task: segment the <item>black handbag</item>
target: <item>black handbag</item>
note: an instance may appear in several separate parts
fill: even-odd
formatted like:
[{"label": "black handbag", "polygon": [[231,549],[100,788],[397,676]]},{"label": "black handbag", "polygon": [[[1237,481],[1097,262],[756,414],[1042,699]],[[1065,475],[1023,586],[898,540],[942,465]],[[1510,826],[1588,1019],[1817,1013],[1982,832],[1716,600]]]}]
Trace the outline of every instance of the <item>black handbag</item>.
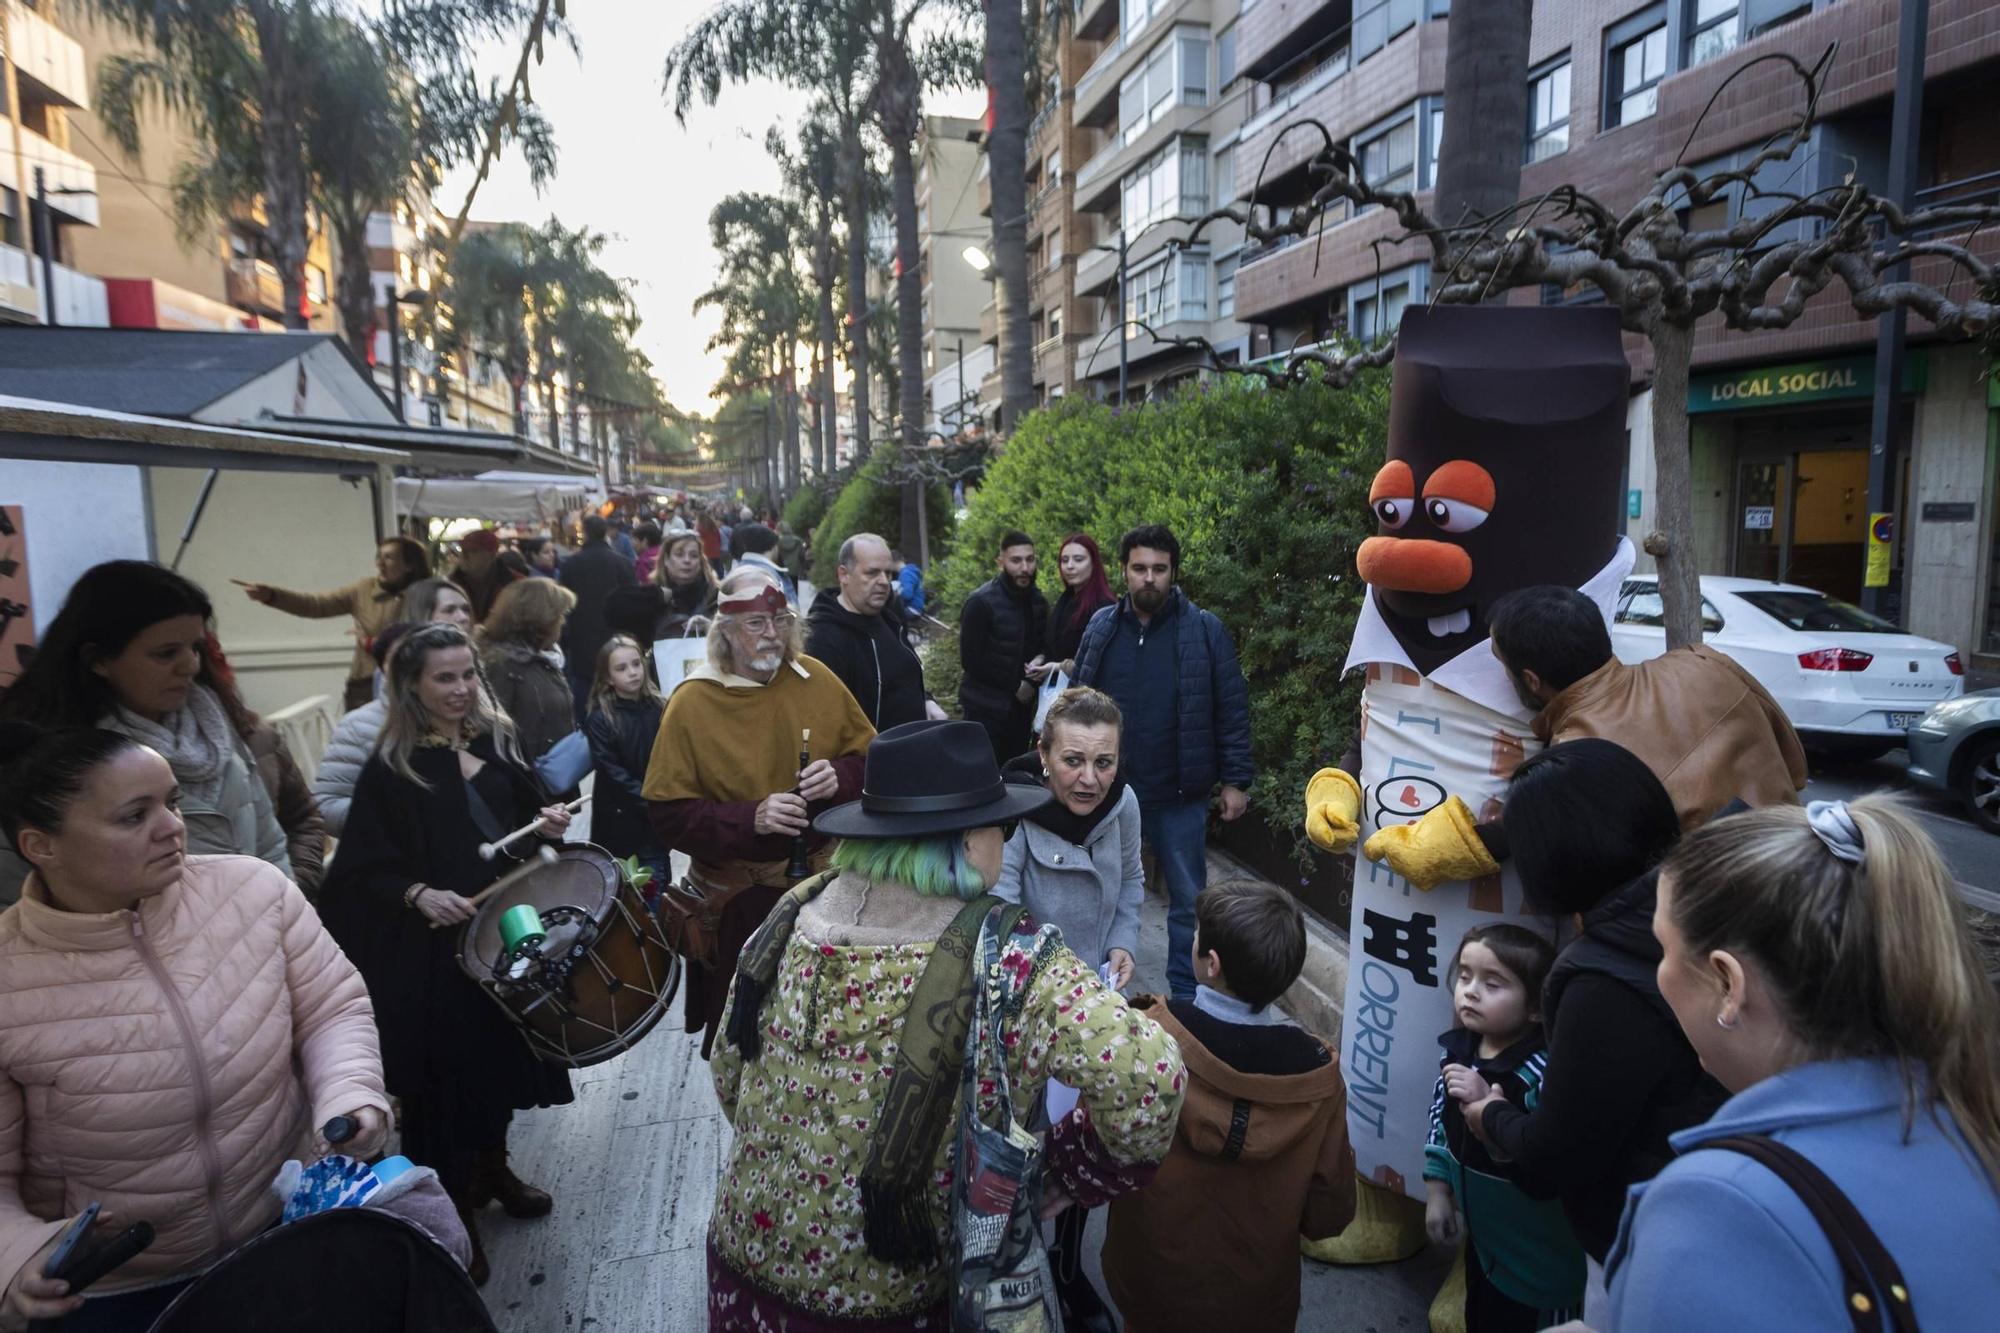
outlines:
[{"label": "black handbag", "polygon": [[1895,1333],[1920,1333],[1906,1283],[1895,1261],[1855,1206],[1830,1178],[1802,1154],[1765,1135],[1736,1135],[1701,1143],[1699,1147],[1737,1152],[1759,1162],[1790,1187],[1818,1222],[1834,1250],[1842,1270],[1845,1305],[1856,1333],[1877,1333],[1886,1326]]}]

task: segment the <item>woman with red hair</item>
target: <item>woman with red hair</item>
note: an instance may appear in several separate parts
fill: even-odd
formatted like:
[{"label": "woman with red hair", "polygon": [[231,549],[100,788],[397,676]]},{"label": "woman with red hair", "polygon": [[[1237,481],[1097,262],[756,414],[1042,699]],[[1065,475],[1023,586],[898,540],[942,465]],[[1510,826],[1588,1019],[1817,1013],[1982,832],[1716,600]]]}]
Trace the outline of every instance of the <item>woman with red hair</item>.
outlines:
[{"label": "woman with red hair", "polygon": [[1057,669],[1073,677],[1074,659],[1085,627],[1098,609],[1111,605],[1116,601],[1108,583],[1099,547],[1092,537],[1078,531],[1064,538],[1058,550],[1058,569],[1063,589],[1049,617],[1046,644],[1041,666],[1034,671],[1038,681]]}]

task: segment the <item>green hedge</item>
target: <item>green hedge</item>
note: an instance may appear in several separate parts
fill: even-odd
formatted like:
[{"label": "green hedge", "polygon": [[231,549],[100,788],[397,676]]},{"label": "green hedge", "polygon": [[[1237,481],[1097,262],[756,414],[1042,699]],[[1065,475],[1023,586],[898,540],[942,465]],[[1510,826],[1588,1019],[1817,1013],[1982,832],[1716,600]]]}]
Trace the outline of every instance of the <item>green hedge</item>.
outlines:
[{"label": "green hedge", "polygon": [[[914,560],[915,533],[906,542],[902,527],[901,487],[891,476],[899,452],[895,447],[878,448],[866,463],[843,485],[818,524],[812,548],[811,580],[817,587],[833,587],[839,546],[850,536],[860,532],[874,532]],[[952,538],[953,518],[950,489],[940,483],[929,488],[929,531],[933,551],[944,549]]]},{"label": "green hedge", "polygon": [[1340,677],[1363,591],[1353,567],[1356,547],[1373,530],[1366,494],[1382,459],[1387,420],[1388,376],[1374,372],[1344,391],[1311,386],[1272,390],[1237,381],[1189,388],[1166,401],[1121,410],[1075,397],[1027,418],[987,473],[932,584],[941,603],[952,608],[992,573],[998,536],[1017,526],[1035,537],[1041,550],[1043,591],[1056,595],[1055,546],[1071,530],[1092,533],[1113,565],[1121,533],[1144,522],[1167,522],[1183,544],[1182,583],[1195,601],[1221,618],[1233,635],[1250,685],[1254,752],[1260,775],[1251,798],[1272,828],[1299,829],[1304,783],[1314,770],[1339,758],[1355,724],[1360,684]]},{"label": "green hedge", "polygon": [[807,482],[788,500],[780,515],[782,521],[789,524],[794,532],[802,537],[821,522],[830,505],[830,494],[837,488],[829,486],[824,490],[818,482]]}]

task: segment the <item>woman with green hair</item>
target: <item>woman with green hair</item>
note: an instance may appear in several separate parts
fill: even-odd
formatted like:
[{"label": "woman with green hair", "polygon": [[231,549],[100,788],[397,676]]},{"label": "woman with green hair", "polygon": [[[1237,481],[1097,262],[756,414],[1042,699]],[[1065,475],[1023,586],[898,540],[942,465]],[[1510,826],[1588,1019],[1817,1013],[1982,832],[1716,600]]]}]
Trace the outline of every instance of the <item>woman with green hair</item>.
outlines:
[{"label": "woman with green hair", "polygon": [[[960,1121],[969,1004],[971,959],[966,920],[999,878],[1005,837],[1017,819],[1049,801],[1046,789],[1003,783],[982,728],[962,721],[918,721],[883,731],[868,748],[863,798],[820,814],[814,826],[841,839],[829,872],[790,891],[742,951],[711,1072],[735,1134],[711,1221],[708,1252],[710,1329],[865,1327],[878,1333],[949,1327],[953,1298],[953,1134]],[[1077,1091],[1077,1106],[1047,1130],[1041,1212],[1046,1216],[1074,1201],[1092,1206],[1145,1184],[1170,1146],[1182,1096],[1183,1070],[1175,1044],[1062,944],[1058,933],[1024,918],[998,941],[997,967],[1013,997],[1001,1025],[1007,1106],[997,1080],[977,1084],[979,1119],[1034,1125],[1052,1079]]]}]

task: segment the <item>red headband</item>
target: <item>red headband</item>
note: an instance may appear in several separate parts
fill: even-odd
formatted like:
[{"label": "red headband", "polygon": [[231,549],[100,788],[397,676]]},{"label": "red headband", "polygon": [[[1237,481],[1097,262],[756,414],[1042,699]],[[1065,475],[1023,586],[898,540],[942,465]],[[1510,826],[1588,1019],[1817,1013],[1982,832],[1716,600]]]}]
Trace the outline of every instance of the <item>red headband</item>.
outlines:
[{"label": "red headband", "polygon": [[782,590],[771,584],[765,583],[754,593],[730,597],[719,602],[719,610],[724,614],[744,614],[765,611],[775,615],[788,609],[788,603]]}]

